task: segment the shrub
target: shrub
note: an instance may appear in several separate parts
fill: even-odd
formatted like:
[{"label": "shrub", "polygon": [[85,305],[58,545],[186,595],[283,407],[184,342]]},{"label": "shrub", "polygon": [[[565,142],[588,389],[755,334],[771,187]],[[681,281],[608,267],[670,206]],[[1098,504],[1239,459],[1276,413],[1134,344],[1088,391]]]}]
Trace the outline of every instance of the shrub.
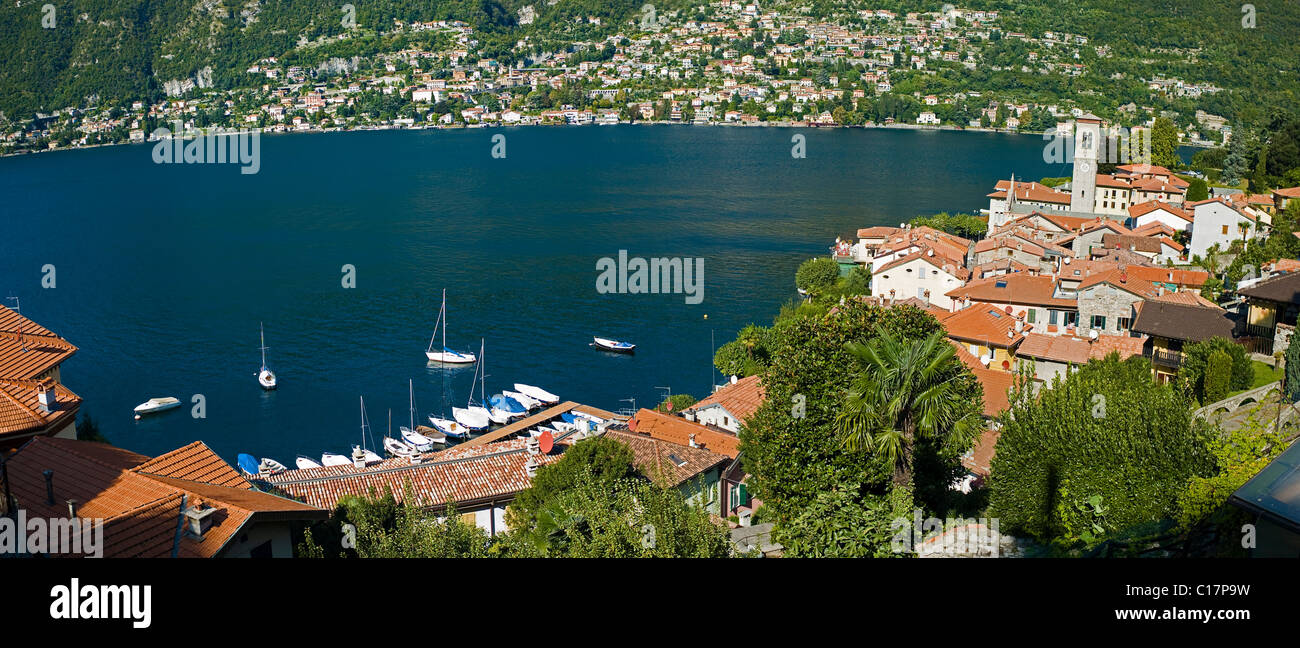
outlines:
[{"label": "shrub", "polygon": [[814,258],[806,261],[800,265],[796,273],[796,287],[814,296],[833,287],[839,278],[839,264],[831,258]]},{"label": "shrub", "polygon": [[1206,380],[1209,358],[1216,351],[1222,351],[1231,358],[1231,368],[1228,391],[1247,389],[1254,385],[1254,365],[1243,347],[1225,338],[1215,337],[1185,346],[1183,363],[1179,375],[1182,382],[1201,403],[1214,402],[1206,399]]},{"label": "shrub", "polygon": [[1210,356],[1207,366],[1205,380],[1205,402],[1212,403],[1221,400],[1227,396],[1231,382],[1232,361],[1229,355],[1222,350],[1215,350]]},{"label": "shrub", "polygon": [[[1212,433],[1207,423],[1191,416],[1193,405],[1182,390],[1153,381],[1149,363],[1138,357],[1122,361],[1114,354],[1102,360],[1093,360],[1063,380],[1058,377],[1035,397],[1025,388],[1014,393],[1011,408],[1002,417],[1003,428],[991,466],[989,514],[1000,518],[1004,529],[1067,546],[1079,543],[1088,531],[1095,537],[1174,517],[1177,499],[1191,478],[1210,475],[1215,464],[1208,447]],[[1099,518],[1092,503],[1099,501],[1104,508],[1104,518]],[[1101,534],[1092,526],[1101,523]]]}]

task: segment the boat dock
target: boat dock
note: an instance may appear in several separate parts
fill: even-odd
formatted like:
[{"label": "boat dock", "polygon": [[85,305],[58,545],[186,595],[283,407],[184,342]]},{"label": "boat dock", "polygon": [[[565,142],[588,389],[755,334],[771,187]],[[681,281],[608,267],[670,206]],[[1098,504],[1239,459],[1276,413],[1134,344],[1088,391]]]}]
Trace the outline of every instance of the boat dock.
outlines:
[{"label": "boat dock", "polygon": [[566,401],[477,437],[472,438],[455,446],[476,446],[489,444],[509,437],[514,434],[525,431],[535,426],[549,422],[564,413],[575,411],[587,414],[608,420],[622,420],[626,418],[600,409],[588,406],[572,401]]}]

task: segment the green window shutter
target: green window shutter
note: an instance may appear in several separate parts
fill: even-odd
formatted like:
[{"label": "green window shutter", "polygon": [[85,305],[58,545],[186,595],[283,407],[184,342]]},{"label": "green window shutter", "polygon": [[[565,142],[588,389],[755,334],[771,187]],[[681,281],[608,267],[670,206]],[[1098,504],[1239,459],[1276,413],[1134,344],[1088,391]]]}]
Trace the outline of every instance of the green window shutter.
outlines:
[{"label": "green window shutter", "polygon": [[744,484],[739,484],[737,488],[738,490],[738,496],[736,506],[746,506],[749,502],[746,485]]},{"label": "green window shutter", "polygon": [[1036,322],[1036,309],[1030,308],[1028,311],[1028,323],[1032,324]]}]

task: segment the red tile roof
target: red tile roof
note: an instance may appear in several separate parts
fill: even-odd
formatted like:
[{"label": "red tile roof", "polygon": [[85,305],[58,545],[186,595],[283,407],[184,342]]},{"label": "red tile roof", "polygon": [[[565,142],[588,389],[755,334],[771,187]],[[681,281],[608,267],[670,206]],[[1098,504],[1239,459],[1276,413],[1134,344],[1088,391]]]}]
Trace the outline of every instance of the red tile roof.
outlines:
[{"label": "red tile roof", "polygon": [[995,306],[985,303],[975,303],[968,307],[954,313],[942,322],[950,338],[967,342],[972,342],[1000,348],[1013,348],[1023,340],[1024,332],[1015,331],[1016,318]]},{"label": "red tile roof", "polygon": [[[1015,200],[1020,201],[1060,204],[1066,205],[1070,203],[1071,194],[1058,191],[1053,188],[1034,182],[1015,182]],[[986,197],[1006,199],[1012,182],[1008,180],[1001,180],[996,183],[994,191]]]},{"label": "red tile roof", "polygon": [[728,432],[690,421],[678,416],[673,416],[642,408],[628,423],[629,430],[660,440],[689,447],[692,434],[697,445],[723,455],[734,458],[739,454],[739,438]]},{"label": "red tile roof", "polygon": [[[327,512],[287,499],[253,490],[245,480],[242,486],[224,485],[232,480],[211,466],[221,460],[204,445],[197,443],[153,459],[104,444],[36,436],[9,458],[8,467],[12,491],[20,506],[33,516],[67,517],[67,499],[76,500],[78,517],[104,518],[104,555],[111,557],[163,557],[172,556],[215,557],[236,533],[254,517],[269,515],[278,519],[323,519]],[[221,510],[201,541],[178,534],[181,524],[182,502],[190,508],[205,504]],[[143,466],[196,477],[206,473],[225,483],[213,484],[140,471]],[[52,469],[55,504],[47,504],[44,471]],[[209,467],[199,473],[189,469],[193,466]]]},{"label": "red tile roof", "polygon": [[1077,308],[1077,299],[1054,298],[1056,279],[1049,275],[1036,275],[1024,272],[1018,272],[1004,275],[995,275],[972,281],[964,286],[950,291],[946,295],[955,299],[969,298],[971,301],[1064,308]]},{"label": "red tile roof", "polygon": [[703,473],[731,462],[732,457],[702,448],[696,448],[663,440],[641,432],[639,426],[637,431],[610,429],[605,432],[606,436],[628,445],[634,456],[633,462],[638,471],[657,483],[666,486],[678,486]]},{"label": "red tile roof", "polygon": [[[412,464],[405,458],[395,458],[361,469],[348,465],[286,471],[268,476],[267,481],[294,497],[321,508],[332,509],[343,496],[382,495],[389,490],[402,502],[406,483],[410,484],[418,506],[440,508],[449,503],[464,505],[496,499],[503,503],[530,486],[531,480],[525,468],[529,458],[525,439],[518,438],[479,446],[461,446],[427,455],[420,464]],[[559,460],[558,444],[556,451],[535,455],[538,465],[544,465]]]},{"label": "red tile roof", "polygon": [[1131,218],[1137,218],[1157,210],[1162,210],[1169,213],[1190,223],[1193,221],[1193,215],[1182,209],[1161,201],[1149,201],[1132,205],[1128,209],[1128,213]]},{"label": "red tile roof", "polygon": [[715,405],[722,407],[735,419],[739,421],[745,421],[761,406],[766,397],[765,391],[762,385],[760,376],[754,375],[737,380],[734,384],[725,385],[706,398],[691,406],[685,411],[697,411]]},{"label": "red tile roof", "polygon": [[1053,336],[1031,333],[1026,335],[1024,341],[1017,350],[1017,357],[1026,357],[1064,363],[1077,364],[1086,364],[1089,358],[1089,343],[1081,339],[1064,336]]},{"label": "red tile roof", "polygon": [[1144,336],[1133,337],[1128,335],[1100,335],[1090,344],[1089,355],[1090,359],[1095,358],[1103,358],[1113,352],[1118,353],[1121,360],[1134,356],[1142,354],[1144,345],[1148,338]]}]

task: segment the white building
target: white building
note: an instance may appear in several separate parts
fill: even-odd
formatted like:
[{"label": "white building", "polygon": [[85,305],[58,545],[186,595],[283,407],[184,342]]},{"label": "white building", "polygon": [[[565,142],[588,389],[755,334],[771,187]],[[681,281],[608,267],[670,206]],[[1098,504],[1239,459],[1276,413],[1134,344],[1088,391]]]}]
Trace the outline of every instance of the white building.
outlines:
[{"label": "white building", "polygon": [[917,124],[926,125],[937,125],[941,122],[934,112],[928,111],[921,112],[916,121]]},{"label": "white building", "polygon": [[963,286],[970,274],[960,263],[935,254],[932,249],[925,249],[882,266],[873,275],[871,285],[872,297],[891,298],[901,300],[915,297],[946,310],[951,310],[953,300],[946,294]]},{"label": "white building", "polygon": [[1223,198],[1218,198],[1189,204],[1193,211],[1192,235],[1188,249],[1189,255],[1203,255],[1216,243],[1224,252],[1233,241],[1248,239],[1256,233],[1256,219],[1244,209],[1239,209]]}]

